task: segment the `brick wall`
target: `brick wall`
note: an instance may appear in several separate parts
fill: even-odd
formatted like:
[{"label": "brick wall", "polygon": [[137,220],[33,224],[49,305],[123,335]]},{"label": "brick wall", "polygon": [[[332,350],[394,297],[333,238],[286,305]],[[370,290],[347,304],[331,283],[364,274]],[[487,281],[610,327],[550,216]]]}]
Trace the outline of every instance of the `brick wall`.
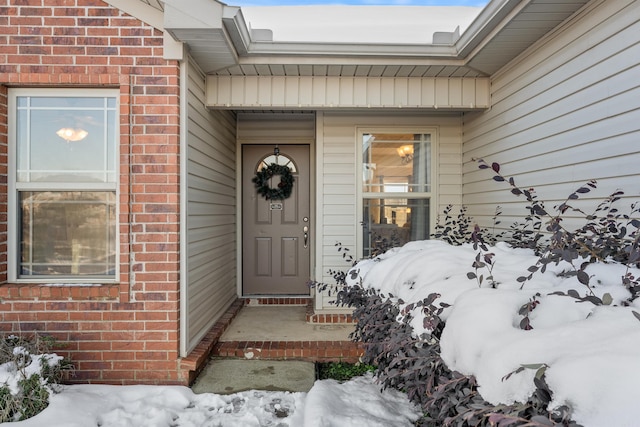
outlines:
[{"label": "brick wall", "polygon": [[[55,337],[66,345],[60,353],[70,357],[76,368],[75,382],[186,384],[188,374],[179,370],[179,66],[177,62],[163,60],[162,33],[99,0],[8,0],[8,6],[0,6],[0,280],[0,332],[41,332]],[[7,282],[7,124],[12,114],[7,111],[7,87],[107,87],[120,89],[120,198],[119,202],[120,284],[93,286],[50,286]]]}]

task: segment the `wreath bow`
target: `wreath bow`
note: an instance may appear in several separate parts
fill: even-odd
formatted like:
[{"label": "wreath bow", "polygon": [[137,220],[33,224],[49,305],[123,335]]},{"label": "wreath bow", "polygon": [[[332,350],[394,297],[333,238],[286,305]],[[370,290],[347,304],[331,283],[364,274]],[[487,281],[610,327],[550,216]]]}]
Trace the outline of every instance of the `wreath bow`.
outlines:
[{"label": "wreath bow", "polygon": [[[269,166],[258,171],[252,181],[254,182],[258,193],[267,200],[283,200],[289,198],[292,192],[294,180],[294,178],[289,167],[272,163]],[[270,179],[277,175],[280,175],[280,182],[278,183],[276,188],[271,188],[269,184]]]}]

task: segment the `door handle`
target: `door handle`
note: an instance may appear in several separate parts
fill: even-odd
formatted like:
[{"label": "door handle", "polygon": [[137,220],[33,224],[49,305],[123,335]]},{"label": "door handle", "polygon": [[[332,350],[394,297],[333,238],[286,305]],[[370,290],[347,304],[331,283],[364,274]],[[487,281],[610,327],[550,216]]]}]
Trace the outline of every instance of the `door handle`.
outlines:
[{"label": "door handle", "polygon": [[309,235],[308,234],[309,228],[308,226],[304,226],[303,229],[304,236],[303,241],[303,246],[305,249],[308,248],[308,239]]}]

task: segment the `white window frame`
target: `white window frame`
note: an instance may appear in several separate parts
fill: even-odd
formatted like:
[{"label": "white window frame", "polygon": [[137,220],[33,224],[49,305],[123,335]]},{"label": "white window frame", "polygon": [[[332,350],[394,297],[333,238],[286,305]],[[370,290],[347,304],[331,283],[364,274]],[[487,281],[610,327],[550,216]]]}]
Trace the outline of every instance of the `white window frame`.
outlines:
[{"label": "white window frame", "polygon": [[[363,233],[364,221],[363,208],[365,199],[391,199],[396,198],[429,199],[429,233],[425,238],[429,238],[430,233],[433,231],[436,224],[437,206],[437,194],[438,182],[437,182],[439,158],[438,151],[438,127],[364,127],[356,129],[357,141],[357,154],[356,159],[357,163],[356,172],[357,179],[356,206],[358,225],[356,235],[356,241],[358,258],[364,257],[364,244]],[[431,138],[430,149],[431,164],[430,167],[430,191],[426,192],[389,193],[371,192],[364,192],[363,141],[364,134],[429,134]]]},{"label": "white window frame", "polygon": [[[119,236],[120,164],[120,142],[119,115],[120,107],[119,98],[120,94],[118,89],[62,88],[10,88],[8,92],[8,192],[7,207],[8,233],[7,237],[8,249],[7,260],[8,264],[7,268],[8,280],[15,283],[98,284],[118,283],[120,274],[119,262],[120,256],[120,239],[116,237],[115,248],[115,266],[113,275],[96,277],[90,276],[71,276],[29,277],[19,278],[18,267],[20,252],[19,229],[19,191],[110,191],[115,192],[115,236]],[[77,183],[17,182],[17,163],[18,159],[17,134],[17,98],[22,96],[39,97],[111,97],[116,99],[115,141],[114,154],[115,162],[114,169],[115,179],[113,183],[99,183],[81,182]]]}]

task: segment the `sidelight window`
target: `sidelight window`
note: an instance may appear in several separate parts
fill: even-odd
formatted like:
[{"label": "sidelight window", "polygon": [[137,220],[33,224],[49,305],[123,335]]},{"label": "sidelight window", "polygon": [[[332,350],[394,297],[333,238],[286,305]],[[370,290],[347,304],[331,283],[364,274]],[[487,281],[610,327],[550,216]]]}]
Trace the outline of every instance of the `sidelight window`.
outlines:
[{"label": "sidelight window", "polygon": [[363,253],[365,257],[378,253],[381,249],[391,246],[400,246],[410,241],[425,239],[429,237],[432,184],[432,133],[363,133],[362,138],[362,181]]}]

